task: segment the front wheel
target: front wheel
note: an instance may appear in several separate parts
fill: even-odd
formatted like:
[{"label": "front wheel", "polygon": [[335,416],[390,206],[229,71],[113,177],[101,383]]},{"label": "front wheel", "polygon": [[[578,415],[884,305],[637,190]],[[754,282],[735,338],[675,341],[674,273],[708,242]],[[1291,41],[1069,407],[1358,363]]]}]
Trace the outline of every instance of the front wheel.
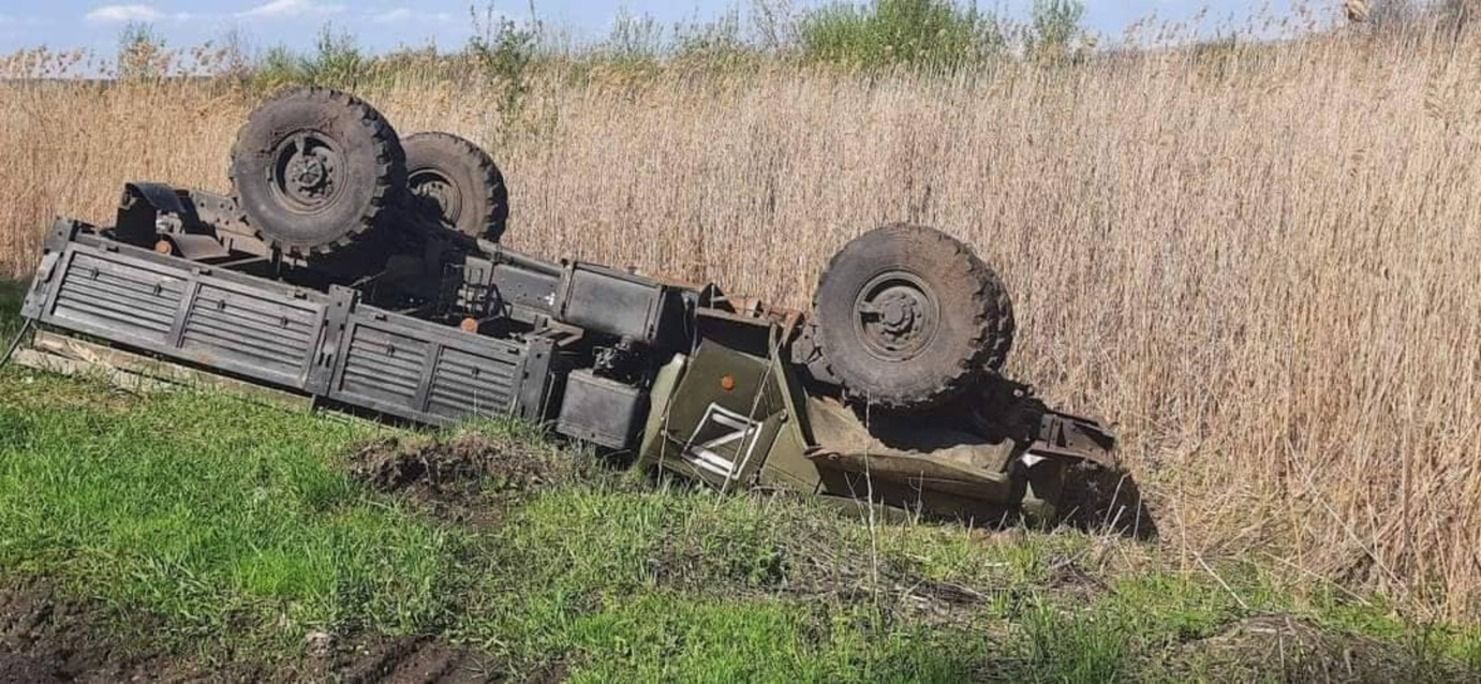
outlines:
[{"label": "front wheel", "polygon": [[957,396],[981,371],[1001,369],[1013,340],[1014,320],[1009,297],[998,276],[963,243],[932,228],[897,223],[871,231],[849,242],[833,257],[820,279],[813,306],[823,357],[850,399],[894,410],[914,410],[935,407]]}]

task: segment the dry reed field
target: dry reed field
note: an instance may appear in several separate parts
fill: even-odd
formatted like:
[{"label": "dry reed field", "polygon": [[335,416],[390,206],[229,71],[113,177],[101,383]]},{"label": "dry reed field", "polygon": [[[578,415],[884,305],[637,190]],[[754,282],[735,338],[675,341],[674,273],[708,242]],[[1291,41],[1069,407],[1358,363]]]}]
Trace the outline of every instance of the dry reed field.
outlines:
[{"label": "dry reed field", "polygon": [[[780,63],[753,70],[614,72],[576,81],[540,74],[511,132],[496,86],[410,78],[361,90],[402,132],[447,129],[488,145],[511,183],[513,204],[509,242],[540,254],[594,259],[688,281],[714,279],[731,289],[805,307],[825,257],[848,239],[886,220],[926,222],[966,239],[1003,274],[1016,304],[1020,331],[1009,371],[1067,408],[1108,418],[1123,437],[1121,456],[1153,504],[1163,544],[1189,560],[1236,554],[1351,589],[1383,591],[1417,618],[1481,618],[1481,172],[1481,34],[1391,40],[1339,32],[1280,44],[1100,56],[1077,66],[1012,63],[950,75],[862,75]],[[122,181],[151,179],[222,190],[231,139],[256,97],[219,81],[107,84],[9,83],[0,88],[0,272],[24,277],[53,214],[107,221]]]}]

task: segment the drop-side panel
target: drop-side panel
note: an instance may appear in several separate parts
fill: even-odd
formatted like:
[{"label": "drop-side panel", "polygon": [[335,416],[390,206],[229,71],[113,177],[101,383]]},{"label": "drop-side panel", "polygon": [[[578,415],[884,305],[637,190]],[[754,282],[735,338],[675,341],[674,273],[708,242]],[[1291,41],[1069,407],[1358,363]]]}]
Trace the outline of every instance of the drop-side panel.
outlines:
[{"label": "drop-side panel", "polygon": [[261,375],[288,384],[301,384],[316,343],[324,313],[322,305],[277,297],[272,294],[249,288],[236,289],[207,279],[198,289],[183,324],[180,342],[181,351],[204,363],[211,363],[220,358],[231,359],[249,365]]},{"label": "drop-side panel", "polygon": [[116,254],[74,251],[60,274],[53,300],[45,322],[148,348],[167,345],[175,316],[181,305],[187,285],[187,277],[180,270],[133,260]]},{"label": "drop-side panel", "polygon": [[54,264],[40,272],[26,306],[41,324],[102,338],[126,348],[168,357],[302,391],[322,338],[328,298],[321,294],[118,243],[94,235],[76,234],[57,253]]},{"label": "drop-side panel", "polygon": [[398,333],[393,326],[367,321],[354,321],[347,340],[345,361],[338,388],[342,393],[405,410],[416,408],[416,401],[425,371],[430,345],[409,335]]},{"label": "drop-side panel", "polygon": [[74,223],[59,223],[48,242],[48,249],[24,306],[24,314],[49,327],[90,335],[129,349],[190,362],[206,368],[322,396],[342,403],[427,423],[448,424],[467,418],[513,415],[536,421],[547,419],[554,378],[552,344],[548,339],[517,340],[492,338],[358,304],[352,291],[325,294],[153,252],[82,231]]},{"label": "drop-side panel", "polygon": [[334,400],[429,423],[448,424],[469,418],[506,416],[514,413],[525,374],[526,344],[519,342],[472,335],[447,326],[360,306],[348,318],[341,342],[335,373],[328,396]]},{"label": "drop-side panel", "polygon": [[509,415],[513,408],[521,357],[519,349],[505,347],[486,350],[481,354],[446,347],[439,356],[428,395],[427,412],[453,419],[470,416],[493,417]]}]

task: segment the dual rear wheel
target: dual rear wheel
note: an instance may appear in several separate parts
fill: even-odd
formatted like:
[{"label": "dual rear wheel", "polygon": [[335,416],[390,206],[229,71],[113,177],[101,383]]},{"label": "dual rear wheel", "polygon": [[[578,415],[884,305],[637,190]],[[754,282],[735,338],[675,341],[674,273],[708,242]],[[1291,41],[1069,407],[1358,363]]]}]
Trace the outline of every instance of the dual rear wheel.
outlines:
[{"label": "dual rear wheel", "polygon": [[329,253],[368,239],[410,215],[415,221],[432,221],[471,237],[498,240],[508,218],[508,196],[502,175],[488,154],[469,141],[449,133],[427,132],[400,138],[383,115],[367,103],[344,92],[306,86],[290,90],[257,108],[237,134],[229,171],[237,202],[260,238],[285,254],[304,257]]},{"label": "dual rear wheel", "polygon": [[[510,206],[503,176],[489,155],[467,140],[448,133],[428,132],[400,138],[379,111],[352,95],[322,88],[297,88],[258,107],[238,133],[229,169],[238,204],[261,238],[285,254],[303,257],[326,254],[357,243],[372,244],[377,234],[394,233],[399,223],[423,226],[430,222],[471,237],[497,241],[504,231]],[[1014,320],[1008,294],[996,274],[963,243],[934,229],[897,223],[868,232],[845,245],[833,257],[819,280],[813,304],[818,339],[827,367],[851,399],[891,410],[908,411],[938,406],[958,396],[982,374],[998,371],[1005,361],[1013,338]]]},{"label": "dual rear wheel", "polygon": [[420,215],[435,219],[465,235],[497,242],[505,229],[508,216],[508,192],[501,172],[487,153],[468,140],[446,132],[422,132],[411,135],[404,140],[409,201]]}]

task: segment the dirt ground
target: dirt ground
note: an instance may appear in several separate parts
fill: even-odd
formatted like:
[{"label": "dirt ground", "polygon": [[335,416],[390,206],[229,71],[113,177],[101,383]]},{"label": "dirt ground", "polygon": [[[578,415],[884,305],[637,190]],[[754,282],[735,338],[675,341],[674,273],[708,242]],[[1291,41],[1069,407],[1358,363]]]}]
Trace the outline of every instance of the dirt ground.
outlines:
[{"label": "dirt ground", "polygon": [[107,609],[61,599],[53,588],[41,582],[11,584],[0,590],[0,682],[39,682],[191,681],[205,679],[212,672],[188,661],[148,650],[109,636]]},{"label": "dirt ground", "polygon": [[469,650],[425,638],[368,636],[342,642],[327,634],[310,634],[302,657],[292,662],[270,664],[228,659],[224,662],[199,662],[188,656],[169,653],[118,635],[106,607],[59,598],[59,592],[44,582],[13,583],[0,590],[0,682],[52,683],[57,682],[95,682],[302,681],[381,682],[388,684],[483,682],[498,678],[489,661]]},{"label": "dirt ground", "polygon": [[1309,620],[1290,615],[1268,614],[1251,616],[1232,623],[1213,636],[1188,642],[1168,655],[1172,673],[1188,672],[1191,665],[1197,664],[1197,671],[1212,672],[1229,681],[1338,682],[1475,681],[1474,675],[1458,670],[1449,670],[1402,648],[1370,639],[1330,632]]}]

